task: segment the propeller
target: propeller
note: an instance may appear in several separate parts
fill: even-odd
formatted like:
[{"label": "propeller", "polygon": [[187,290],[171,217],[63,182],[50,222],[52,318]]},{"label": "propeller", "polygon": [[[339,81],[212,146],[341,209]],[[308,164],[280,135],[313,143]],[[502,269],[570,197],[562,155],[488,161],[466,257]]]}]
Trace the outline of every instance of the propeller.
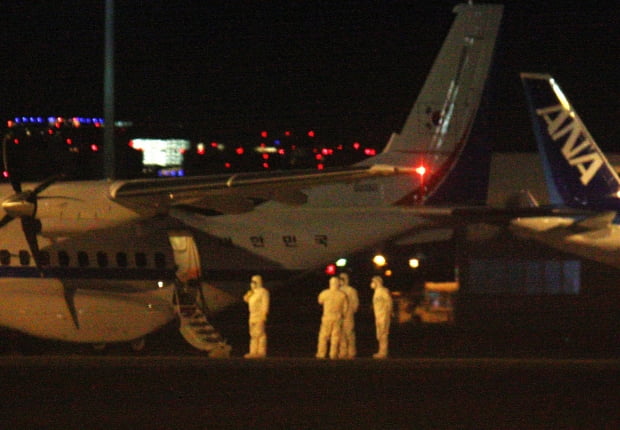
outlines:
[{"label": "propeller", "polygon": [[[1,205],[5,213],[4,217],[0,221],[0,229],[16,218],[20,219],[23,232],[31,254],[41,277],[44,276],[37,236],[41,231],[42,226],[40,220],[36,218],[38,197],[39,194],[65,175],[61,174],[54,175],[46,179],[38,185],[32,190],[22,190],[21,182],[10,175],[8,167],[8,145],[9,135],[5,135],[3,140],[2,149],[4,175],[8,177],[15,193],[2,201]],[[79,325],[77,317],[77,313],[74,302],[75,289],[69,289],[65,287],[64,294],[65,300],[75,325],[79,330]]]},{"label": "propeller", "polygon": [[34,260],[37,267],[43,276],[39,249],[37,235],[41,230],[41,222],[36,218],[38,195],[61,177],[63,175],[54,175],[44,181],[32,190],[21,191],[21,185],[18,181],[13,182],[13,187],[16,193],[2,201],[1,205],[5,212],[4,216],[0,221],[0,227],[4,226],[17,217],[21,220],[22,229]]}]

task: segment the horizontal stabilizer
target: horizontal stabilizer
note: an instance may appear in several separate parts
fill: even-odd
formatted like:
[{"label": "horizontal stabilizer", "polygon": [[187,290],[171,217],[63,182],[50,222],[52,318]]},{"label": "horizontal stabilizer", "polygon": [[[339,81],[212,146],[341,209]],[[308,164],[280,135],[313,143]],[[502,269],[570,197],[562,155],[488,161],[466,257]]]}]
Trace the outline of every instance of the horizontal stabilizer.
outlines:
[{"label": "horizontal stabilizer", "polygon": [[187,205],[202,209],[209,209],[223,213],[241,213],[249,211],[255,207],[251,200],[264,201],[271,200],[293,205],[299,205],[306,202],[306,195],[303,191],[319,186],[340,183],[349,183],[379,176],[415,175],[415,169],[411,167],[382,164],[326,169],[322,171],[314,170],[305,170],[270,172],[249,172],[230,175],[203,176],[161,179],[149,179],[125,181],[118,181],[112,184],[109,192],[111,199],[124,206],[145,214],[154,212],[165,213],[171,206]]}]

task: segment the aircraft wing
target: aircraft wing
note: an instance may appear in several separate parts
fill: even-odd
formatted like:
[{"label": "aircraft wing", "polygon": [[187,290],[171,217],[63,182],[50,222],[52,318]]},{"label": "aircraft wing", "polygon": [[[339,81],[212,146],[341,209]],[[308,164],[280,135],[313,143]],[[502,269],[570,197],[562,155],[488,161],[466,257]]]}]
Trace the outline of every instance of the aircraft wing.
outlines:
[{"label": "aircraft wing", "polygon": [[479,224],[498,227],[505,227],[512,226],[515,222],[526,223],[531,219],[578,219],[584,222],[594,218],[598,218],[594,212],[581,209],[550,207],[543,207],[504,208],[484,206],[445,207],[417,206],[406,209],[408,215],[427,219],[428,223],[424,224],[423,228],[414,228],[394,239],[398,245],[409,245],[433,242],[450,239],[453,235],[456,228]]},{"label": "aircraft wing", "polygon": [[240,213],[252,210],[256,203],[271,200],[292,205],[301,205],[308,199],[303,190],[320,185],[357,181],[376,176],[388,176],[414,173],[414,169],[380,164],[369,166],[356,166],[322,170],[302,170],[259,172],[249,172],[233,174],[172,178],[144,179],[117,181],[111,185],[109,194],[111,199],[120,204],[143,214],[164,213],[172,206],[187,205],[197,208],[225,213]]},{"label": "aircraft wing", "polygon": [[591,211],[580,209],[547,206],[516,208],[501,208],[485,206],[457,207],[422,207],[414,207],[410,210],[412,215],[431,219],[442,225],[451,224],[457,225],[462,224],[482,223],[497,224],[505,224],[516,218],[545,217],[590,217],[595,213]]}]

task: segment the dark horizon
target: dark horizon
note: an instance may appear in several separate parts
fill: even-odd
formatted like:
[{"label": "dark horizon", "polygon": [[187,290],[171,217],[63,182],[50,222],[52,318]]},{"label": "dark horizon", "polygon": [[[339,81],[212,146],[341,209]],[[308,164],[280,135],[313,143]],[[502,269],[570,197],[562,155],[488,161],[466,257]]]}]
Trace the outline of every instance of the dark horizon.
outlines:
[{"label": "dark horizon", "polygon": [[[375,145],[387,141],[391,132],[400,130],[453,19],[452,8],[458,1],[443,1],[434,3],[398,1],[377,7],[373,2],[259,3],[250,8],[242,2],[192,4],[155,0],[147,7],[129,2],[116,1],[116,118],[142,122],[182,123],[200,129],[197,133],[248,133],[260,130],[317,129],[328,135],[343,135]],[[492,111],[497,128],[495,149],[529,151],[535,148],[518,75],[521,71],[552,73],[604,150],[614,151],[613,142],[619,135],[614,123],[620,113],[617,82],[619,30],[612,19],[618,8],[600,8],[563,2],[507,1],[495,62]],[[103,112],[103,0],[82,2],[78,8],[73,2],[8,3],[4,8],[7,25],[3,27],[7,62],[2,73],[3,100],[2,119],[24,115],[101,116]]]}]

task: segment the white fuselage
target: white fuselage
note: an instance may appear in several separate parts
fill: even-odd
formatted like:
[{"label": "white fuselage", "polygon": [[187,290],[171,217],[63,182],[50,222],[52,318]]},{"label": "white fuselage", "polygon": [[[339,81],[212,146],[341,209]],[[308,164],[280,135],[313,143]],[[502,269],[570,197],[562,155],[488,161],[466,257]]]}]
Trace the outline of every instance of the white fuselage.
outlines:
[{"label": "white fuselage", "polygon": [[[109,199],[107,194],[110,183],[105,181],[55,183],[39,195],[36,217],[42,222],[38,239],[39,247],[46,256],[42,278],[29,254],[29,249],[18,218],[0,228],[0,256],[7,256],[6,261],[0,261],[0,325],[41,337],[80,342],[105,343],[136,339],[153,331],[175,318],[169,294],[162,294],[157,285],[164,285],[167,292],[174,279],[174,260],[166,230],[195,227],[204,277],[211,285],[227,292],[219,295],[210,290],[206,300],[230,302],[230,296],[238,299],[247,286],[247,271],[259,273],[277,273],[285,278],[294,272],[310,270],[419,226],[429,224],[422,218],[408,215],[406,208],[387,206],[367,207],[298,207],[269,202],[243,214],[208,217],[178,210],[171,211],[183,224],[173,217],[143,217]],[[76,315],[72,316],[66,301],[67,290],[71,292]],[[12,195],[9,185],[0,187],[0,195]],[[36,186],[24,184],[24,190]]]},{"label": "white fuselage", "polygon": [[[172,302],[174,263],[167,236],[139,218],[137,214],[109,200],[106,195],[107,181],[61,183],[52,185],[39,196],[36,216],[41,222],[41,232],[38,236],[38,245],[46,257],[41,273],[36,267],[21,227],[21,219],[14,219],[0,229],[0,325],[12,329],[38,337],[76,342],[106,343],[136,340],[160,328],[175,317]],[[7,184],[0,187],[0,195],[9,196],[14,192]],[[23,189],[32,189],[34,185],[24,184]]]}]

